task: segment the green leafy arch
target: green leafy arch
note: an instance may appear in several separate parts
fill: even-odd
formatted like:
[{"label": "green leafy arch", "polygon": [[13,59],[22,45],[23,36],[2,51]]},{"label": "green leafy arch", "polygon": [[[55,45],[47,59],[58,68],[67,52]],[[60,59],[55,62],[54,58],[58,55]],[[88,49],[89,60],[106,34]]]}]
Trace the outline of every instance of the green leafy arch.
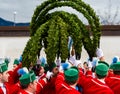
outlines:
[{"label": "green leafy arch", "polygon": [[[47,55],[47,61],[49,65],[52,61],[53,63],[57,53],[58,58],[59,56],[64,60],[67,58],[69,53],[67,47],[67,40],[68,36],[71,36],[73,39],[76,52],[76,54],[79,58],[75,57],[78,59],[80,59],[80,55],[82,47],[83,45],[86,50],[90,58],[93,58],[91,57],[95,56],[95,51],[98,46],[99,46],[100,32],[100,27],[99,20],[95,13],[91,7],[80,0],[49,0],[47,1],[46,1],[36,8],[36,9],[32,18],[30,26],[30,32],[31,38],[28,42],[24,50],[23,55],[23,66],[28,66],[29,68],[29,63],[35,63],[36,63],[37,57],[38,54],[42,47],[42,46],[41,42],[43,41],[45,45],[45,51]],[[90,27],[88,30],[86,27],[83,23],[76,15],[61,11],[58,12],[56,11],[52,13],[48,13],[48,12],[56,7],[60,7],[62,6],[67,6],[71,7],[84,15],[85,18],[87,19],[90,26]],[[24,63],[27,61],[28,63]],[[92,39],[91,37],[92,35]]]}]

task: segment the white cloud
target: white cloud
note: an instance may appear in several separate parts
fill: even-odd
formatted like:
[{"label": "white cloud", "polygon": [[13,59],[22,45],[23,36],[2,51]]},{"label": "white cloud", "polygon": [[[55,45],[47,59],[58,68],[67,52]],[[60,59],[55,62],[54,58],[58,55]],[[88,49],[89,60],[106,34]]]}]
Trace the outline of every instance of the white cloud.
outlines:
[{"label": "white cloud", "polygon": [[17,12],[16,17],[16,22],[26,22],[30,21],[32,16],[34,12],[34,10],[36,7],[36,5],[41,4],[42,1],[43,3],[43,0],[38,1],[40,0],[0,0],[0,17],[1,17],[8,20],[13,21],[13,14],[15,10]]},{"label": "white cloud", "polygon": [[[31,20],[31,18],[37,5],[42,4],[40,3],[46,1],[44,0],[0,0],[0,17],[1,17],[8,20],[13,21],[13,12],[15,11],[17,12],[16,17],[16,22],[30,22]],[[104,15],[105,11],[109,11],[107,10],[108,6],[109,3],[107,2],[110,0],[82,0],[84,1],[89,4],[90,4],[90,5],[97,13],[98,9],[102,15],[103,13]],[[119,3],[120,5],[120,0],[111,0],[112,8],[112,14],[114,14],[116,10],[117,5],[118,6],[120,11]],[[119,15],[120,17],[120,12]]]}]

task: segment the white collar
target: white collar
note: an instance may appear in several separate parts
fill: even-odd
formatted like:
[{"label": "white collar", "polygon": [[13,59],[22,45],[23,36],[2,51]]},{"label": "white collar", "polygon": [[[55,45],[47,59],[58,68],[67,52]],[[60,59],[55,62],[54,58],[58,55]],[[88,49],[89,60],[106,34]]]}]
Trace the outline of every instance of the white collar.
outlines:
[{"label": "white collar", "polygon": [[6,94],[6,89],[3,83],[0,83],[0,86],[4,94]]},{"label": "white collar", "polygon": [[99,81],[105,84],[105,83],[104,79],[98,79]]},{"label": "white collar", "polygon": [[0,83],[0,87],[3,87],[5,85],[2,83]]},{"label": "white collar", "polygon": [[69,86],[75,89],[75,86],[71,85]]},{"label": "white collar", "polygon": [[30,92],[26,90],[24,90],[29,94],[34,94]]}]

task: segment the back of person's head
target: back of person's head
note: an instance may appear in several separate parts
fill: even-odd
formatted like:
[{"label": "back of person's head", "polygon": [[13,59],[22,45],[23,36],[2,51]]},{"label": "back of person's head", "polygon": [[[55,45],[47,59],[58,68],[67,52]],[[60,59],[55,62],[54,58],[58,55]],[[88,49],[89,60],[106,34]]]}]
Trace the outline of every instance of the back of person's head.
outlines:
[{"label": "back of person's head", "polygon": [[113,64],[110,66],[110,69],[112,69],[114,74],[119,75],[120,75],[120,62],[117,62]]},{"label": "back of person's head", "polygon": [[78,80],[79,76],[79,72],[77,68],[78,67],[72,67],[64,71],[65,80],[67,84],[71,85],[75,84]]},{"label": "back of person's head", "polygon": [[113,69],[113,73],[117,75],[120,75],[120,70],[118,71],[114,71]]},{"label": "back of person's head", "polygon": [[96,66],[95,71],[96,75],[98,79],[101,79],[106,77],[108,72],[109,67],[105,64],[104,63],[100,63]]},{"label": "back of person's head", "polygon": [[36,78],[35,79],[35,75],[33,71],[32,71],[28,73],[23,75],[19,78],[20,82],[21,88],[24,89],[28,88],[29,84],[33,82]]}]

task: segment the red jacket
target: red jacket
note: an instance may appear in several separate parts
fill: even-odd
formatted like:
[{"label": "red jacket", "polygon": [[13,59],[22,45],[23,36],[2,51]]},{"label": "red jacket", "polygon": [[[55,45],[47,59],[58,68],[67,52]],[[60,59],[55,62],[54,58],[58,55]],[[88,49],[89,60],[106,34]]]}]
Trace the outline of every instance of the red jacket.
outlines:
[{"label": "red jacket", "polygon": [[38,81],[46,77],[46,74],[44,72],[41,76],[37,76],[37,79]]},{"label": "red jacket", "polygon": [[47,83],[43,80],[42,79],[37,82],[36,94],[42,94],[39,92],[41,92]]},{"label": "red jacket", "polygon": [[13,70],[9,71],[8,70],[8,74],[11,76],[9,76],[9,80],[8,83],[10,84],[14,84],[18,82],[19,80],[20,75],[19,75],[17,71],[21,68],[22,64],[23,63],[20,63],[15,70],[11,71]]},{"label": "red jacket", "polygon": [[57,77],[52,77],[47,83],[44,87],[40,94],[57,94],[56,91],[55,86],[55,82]]},{"label": "red jacket", "polygon": [[1,89],[4,88],[5,88],[6,92],[6,94],[10,94],[9,87],[9,86],[4,84],[3,86],[0,86],[0,94],[4,94],[3,90]]},{"label": "red jacket", "polygon": [[30,94],[24,90],[19,90],[21,91],[17,94]]},{"label": "red jacket", "polygon": [[114,94],[120,94],[120,75],[115,75],[113,76],[109,77],[111,76],[107,77],[106,77],[105,81],[108,86],[113,90]]},{"label": "red jacket", "polygon": [[[7,83],[6,82],[3,86],[5,89],[6,90],[6,94],[15,94],[19,91],[20,87],[18,84],[12,85],[11,85]],[[0,86],[0,94],[5,94],[2,89],[2,86]]]},{"label": "red jacket", "polygon": [[91,78],[93,77],[88,74],[89,76],[90,77],[85,76],[82,72],[80,72],[79,83],[78,83],[81,87],[82,85],[83,94],[114,94],[112,90],[104,83],[95,78]]},{"label": "red jacket", "polygon": [[56,90],[56,94],[82,94],[75,89],[71,87],[66,83],[64,82],[64,78],[63,74],[59,74],[56,80],[55,84]]}]

